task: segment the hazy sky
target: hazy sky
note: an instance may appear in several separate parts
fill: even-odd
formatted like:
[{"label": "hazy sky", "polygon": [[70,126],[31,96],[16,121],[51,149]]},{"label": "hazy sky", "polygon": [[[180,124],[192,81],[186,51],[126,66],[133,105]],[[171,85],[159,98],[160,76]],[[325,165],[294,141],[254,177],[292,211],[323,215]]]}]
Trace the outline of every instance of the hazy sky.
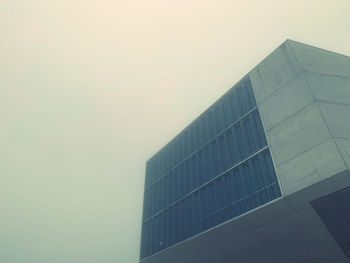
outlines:
[{"label": "hazy sky", "polygon": [[350,0],[344,0],[263,0],[250,1],[206,0],[197,1],[173,0],[94,0],[0,0],[0,263],[138,263],[145,161],[150,157],[287,38],[350,55]]}]

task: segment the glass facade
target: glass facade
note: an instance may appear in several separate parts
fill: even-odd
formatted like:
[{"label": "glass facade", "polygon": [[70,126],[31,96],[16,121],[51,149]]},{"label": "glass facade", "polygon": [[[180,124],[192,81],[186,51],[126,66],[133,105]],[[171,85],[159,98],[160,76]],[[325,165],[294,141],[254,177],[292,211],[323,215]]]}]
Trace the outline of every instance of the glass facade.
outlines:
[{"label": "glass facade", "polygon": [[245,78],[237,84],[147,162],[144,199],[141,247],[141,259],[151,255],[235,217],[281,196],[280,190],[262,124],[249,78]]}]

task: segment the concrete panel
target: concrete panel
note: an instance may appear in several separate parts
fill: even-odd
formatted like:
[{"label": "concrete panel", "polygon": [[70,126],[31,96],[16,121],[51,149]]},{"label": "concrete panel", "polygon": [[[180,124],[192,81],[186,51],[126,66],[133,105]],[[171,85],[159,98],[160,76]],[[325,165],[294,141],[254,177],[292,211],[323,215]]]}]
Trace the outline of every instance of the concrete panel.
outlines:
[{"label": "concrete panel", "polygon": [[348,139],[344,139],[336,138],[335,141],[345,162],[348,168],[349,170],[350,168],[350,140]]},{"label": "concrete panel", "polygon": [[299,155],[295,158],[277,167],[281,186],[284,194],[286,196],[292,193],[314,184],[331,176],[348,169],[343,160],[333,139],[330,139],[318,145],[310,150]]},{"label": "concrete panel", "polygon": [[[297,212],[287,217],[275,221],[244,235],[240,236],[235,243],[231,246],[231,250],[237,251],[245,250],[245,258],[239,262],[281,262],[286,263],[305,262],[347,262],[338,249],[335,249],[334,242],[329,239],[329,234],[320,221],[312,209],[308,208]],[[256,239],[252,246],[245,247],[249,240]],[[322,242],[327,238],[329,242]],[[320,254],[313,251],[322,251]]]},{"label": "concrete panel", "polygon": [[312,94],[305,81],[304,77],[301,72],[299,75],[291,79],[284,85],[279,89],[274,92],[261,103],[259,108],[261,114],[264,118],[264,128],[268,131],[282,121],[293,115],[306,106],[313,102],[313,98]]},{"label": "concrete panel", "polygon": [[318,199],[322,197],[330,194],[350,186],[350,171],[346,170],[338,174],[305,188],[297,192],[286,197],[285,200],[288,200],[290,206],[296,211],[308,207],[310,202]]},{"label": "concrete panel", "polygon": [[269,97],[272,93],[280,88],[299,73],[298,67],[295,59],[290,51],[288,46],[284,43],[252,70],[249,74],[252,84],[259,105],[265,98]]},{"label": "concrete panel", "polygon": [[[260,111],[271,149],[272,155],[277,168],[277,174],[280,180],[284,194],[299,190],[345,169],[349,166],[348,157],[342,157],[334,142],[329,141],[330,138],[350,138],[350,58],[342,55],[317,48],[293,41],[288,40],[249,73]],[[343,150],[346,155],[347,143]],[[330,102],[335,104],[324,103]]]},{"label": "concrete panel", "polygon": [[350,103],[349,105],[329,103],[325,102],[317,102],[329,128],[331,133],[332,137],[339,138],[345,138],[350,139]]},{"label": "concrete panel", "polygon": [[326,101],[335,103],[350,104],[350,78],[347,78],[322,74],[318,74],[309,72],[304,72],[307,81],[312,90],[314,96],[316,100]]},{"label": "concrete panel", "polygon": [[272,152],[276,165],[279,166],[303,153],[324,142],[331,137],[323,118],[316,104],[311,104],[291,117],[288,118],[266,133],[270,142]]},{"label": "concrete panel", "polygon": [[350,77],[350,57],[345,56],[340,54],[325,50],[307,45],[293,41],[289,40],[285,42],[292,49],[295,56],[300,66],[303,71],[308,71],[318,73]]},{"label": "concrete panel", "polygon": [[[267,234],[267,239],[263,242],[274,248],[274,252],[279,261],[284,263],[305,262],[347,262],[347,260],[343,254],[336,248],[335,243],[328,231],[324,226],[318,216],[312,208],[308,208],[299,211],[287,217],[269,224],[264,227]],[[279,235],[275,235],[272,233],[280,233]],[[315,251],[320,251],[320,253],[315,253]]]}]

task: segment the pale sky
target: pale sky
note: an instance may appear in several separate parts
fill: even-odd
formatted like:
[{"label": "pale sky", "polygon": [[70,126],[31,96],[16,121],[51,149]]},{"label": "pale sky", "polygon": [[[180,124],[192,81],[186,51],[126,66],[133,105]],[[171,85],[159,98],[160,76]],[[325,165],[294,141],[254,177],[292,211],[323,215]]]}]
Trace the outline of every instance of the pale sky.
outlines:
[{"label": "pale sky", "polygon": [[344,0],[258,0],[254,1],[216,0],[187,1],[183,0],[94,0],[0,0],[0,263],[138,263],[145,162],[188,124],[287,38],[350,55],[350,0]]}]

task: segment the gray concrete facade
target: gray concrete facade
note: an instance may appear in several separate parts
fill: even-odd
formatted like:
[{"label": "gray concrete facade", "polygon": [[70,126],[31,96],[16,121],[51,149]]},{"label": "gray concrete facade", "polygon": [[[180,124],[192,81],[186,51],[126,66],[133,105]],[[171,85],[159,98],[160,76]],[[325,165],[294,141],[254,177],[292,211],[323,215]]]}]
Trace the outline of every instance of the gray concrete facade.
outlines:
[{"label": "gray concrete facade", "polygon": [[350,186],[350,57],[345,56],[289,40],[287,40],[264,60],[248,73],[251,81],[266,134],[282,192],[282,197],[177,244],[140,261],[143,263],[222,263],[282,263],[350,263],[350,261],[311,205],[310,202]]},{"label": "gray concrete facade", "polygon": [[350,58],[345,56],[289,40],[287,40],[276,50],[249,73],[267,136],[275,163],[282,190],[283,195],[286,196],[338,173],[349,169],[350,162]]}]

